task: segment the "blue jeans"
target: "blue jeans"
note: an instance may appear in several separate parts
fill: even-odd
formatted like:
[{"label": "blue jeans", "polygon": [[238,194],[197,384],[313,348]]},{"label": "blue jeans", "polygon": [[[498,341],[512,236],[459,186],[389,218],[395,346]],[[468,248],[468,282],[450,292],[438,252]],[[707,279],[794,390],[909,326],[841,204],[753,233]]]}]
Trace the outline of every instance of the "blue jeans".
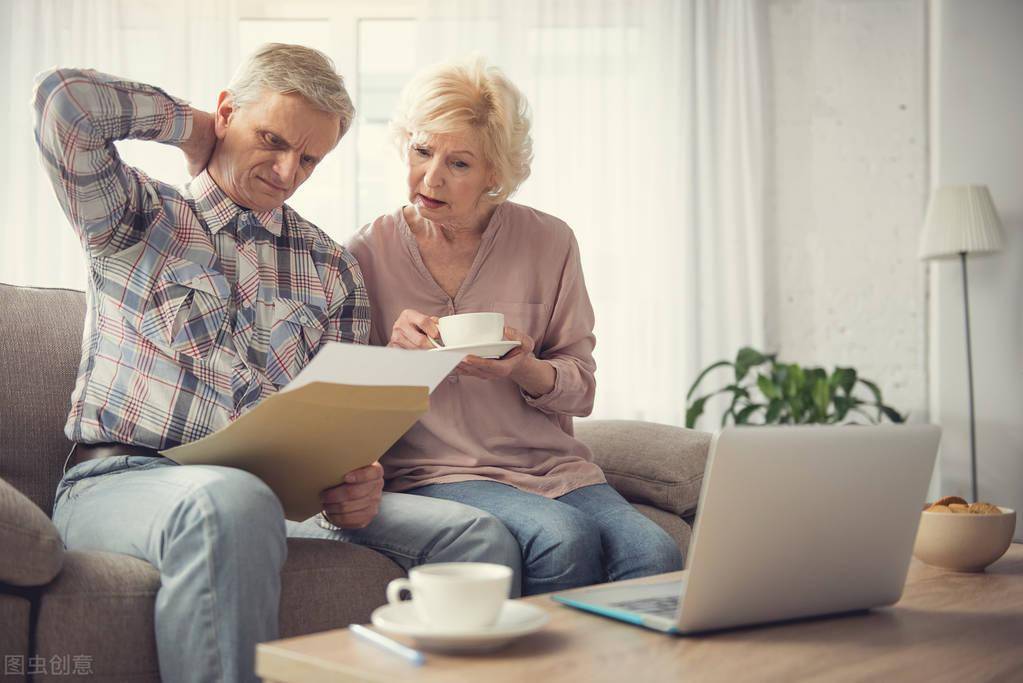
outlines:
[{"label": "blue jeans", "polygon": [[287,536],[321,538],[356,543],[378,550],[406,569],[421,563],[449,561],[486,561],[510,565],[519,574],[521,557],[518,545],[505,527],[491,515],[470,507],[398,494],[384,494],[378,516],[364,529],[337,531],[320,527],[316,518],[300,523],[286,522],[278,499],[258,477],[232,467],[182,466],[164,458],[117,456],[80,463],[65,474],[57,489],[53,519],[68,549],[120,553],[146,560],[158,569],[162,578],[155,605],[156,638],[161,677],[165,681],[254,681],[255,644],[277,638],[281,570],[287,555]]},{"label": "blue jeans", "polygon": [[635,509],[608,484],[586,486],[554,499],[521,491],[511,486],[491,481],[472,480],[461,482],[429,485],[412,490],[407,493],[462,503],[487,511],[502,521],[515,537],[522,549],[523,580],[522,589],[524,595],[563,590],[570,588],[679,570],[683,567],[682,555],[676,543],[666,532]]}]

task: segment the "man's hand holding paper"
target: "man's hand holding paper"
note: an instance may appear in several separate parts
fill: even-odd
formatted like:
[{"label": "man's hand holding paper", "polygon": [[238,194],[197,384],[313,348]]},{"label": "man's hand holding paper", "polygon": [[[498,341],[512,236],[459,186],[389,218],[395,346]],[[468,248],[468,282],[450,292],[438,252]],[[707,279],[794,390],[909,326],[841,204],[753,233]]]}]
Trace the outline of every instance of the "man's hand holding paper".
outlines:
[{"label": "man's hand holding paper", "polygon": [[320,495],[324,517],[332,524],[343,529],[357,529],[366,527],[376,515],[379,509],[384,483],[382,466],[377,461],[368,466],[356,469],[345,475],[343,483],[325,490]]}]

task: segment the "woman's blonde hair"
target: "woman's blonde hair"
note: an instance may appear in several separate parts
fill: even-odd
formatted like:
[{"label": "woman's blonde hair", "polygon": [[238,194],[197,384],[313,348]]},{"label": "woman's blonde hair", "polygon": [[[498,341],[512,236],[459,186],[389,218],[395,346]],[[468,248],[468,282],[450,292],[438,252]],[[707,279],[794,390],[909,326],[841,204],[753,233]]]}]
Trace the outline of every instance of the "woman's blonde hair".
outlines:
[{"label": "woman's blonde hair", "polygon": [[305,46],[276,43],[268,43],[261,46],[243,61],[227,88],[237,106],[242,107],[258,99],[267,91],[285,94],[298,94],[305,98],[317,109],[340,117],[339,139],[348,131],[354,118],[355,110],[341,76],[337,74],[333,61],[320,51]]},{"label": "woman's blonde hair", "polygon": [[434,65],[419,72],[403,89],[390,128],[402,156],[406,159],[413,136],[475,134],[481,145],[485,158],[496,178],[496,185],[488,190],[487,196],[495,203],[500,203],[514,193],[529,175],[532,158],[532,145],[528,104],[523,94],[498,67],[488,65],[483,57],[475,56],[465,60]]}]

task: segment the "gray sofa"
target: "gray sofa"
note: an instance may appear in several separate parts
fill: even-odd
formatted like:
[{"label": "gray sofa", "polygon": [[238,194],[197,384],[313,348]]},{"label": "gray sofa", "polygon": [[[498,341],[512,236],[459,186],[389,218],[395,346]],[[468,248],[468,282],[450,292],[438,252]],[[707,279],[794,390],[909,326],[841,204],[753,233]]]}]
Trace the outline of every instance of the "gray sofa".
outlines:
[{"label": "gray sofa", "polygon": [[[93,551],[66,551],[49,516],[69,445],[62,433],[79,360],[85,305],[82,291],[25,288],[0,284],[0,507],[0,653],[5,657],[5,681],[24,680],[64,680],[73,669],[88,670],[92,681],[159,681],[152,614],[154,597],[159,587],[159,574],[149,563],[127,556]],[[591,448],[611,483],[644,514],[666,529],[683,549],[687,547],[710,435],[667,426],[633,421],[585,421],[578,424],[577,433]],[[280,634],[288,637],[367,621],[372,610],[385,602],[385,585],[404,573],[386,557],[357,545],[291,538],[282,578]],[[19,660],[26,677],[15,674]]]}]

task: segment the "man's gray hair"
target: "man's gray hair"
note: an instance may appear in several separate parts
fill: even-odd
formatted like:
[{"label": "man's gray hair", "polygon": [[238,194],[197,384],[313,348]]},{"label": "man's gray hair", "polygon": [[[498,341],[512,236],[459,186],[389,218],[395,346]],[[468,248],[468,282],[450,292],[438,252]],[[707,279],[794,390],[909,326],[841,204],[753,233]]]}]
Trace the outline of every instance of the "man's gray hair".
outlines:
[{"label": "man's gray hair", "polygon": [[355,109],[332,60],[320,51],[305,46],[276,43],[268,43],[261,46],[242,62],[227,88],[236,106],[242,107],[258,99],[267,91],[285,94],[298,94],[310,102],[316,109],[340,116],[339,139],[349,130],[355,114]]}]

